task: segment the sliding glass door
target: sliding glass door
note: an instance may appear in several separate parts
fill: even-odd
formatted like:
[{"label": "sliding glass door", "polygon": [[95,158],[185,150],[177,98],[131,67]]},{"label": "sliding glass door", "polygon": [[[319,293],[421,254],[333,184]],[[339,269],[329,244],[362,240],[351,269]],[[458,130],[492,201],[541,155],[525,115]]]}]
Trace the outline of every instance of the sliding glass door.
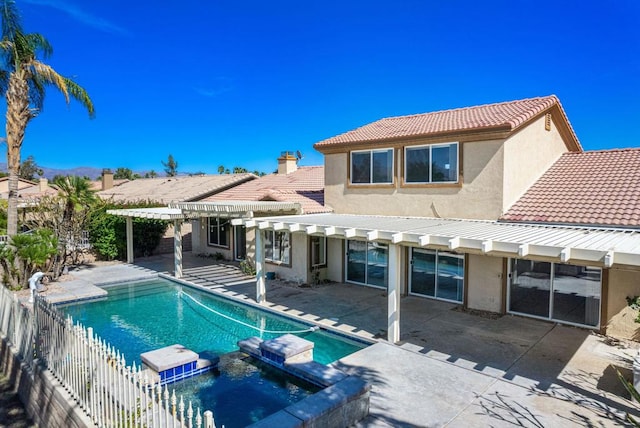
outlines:
[{"label": "sliding glass door", "polygon": [[602,272],[600,268],[515,259],[511,259],[510,277],[508,294],[509,312],[528,315],[561,322],[583,326],[598,327],[600,323],[600,309]]},{"label": "sliding glass door", "polygon": [[387,287],[388,269],[388,246],[384,244],[380,244],[376,242],[369,242],[353,240],[347,240],[346,270],[346,281],[385,288]]},{"label": "sliding glass door", "polygon": [[449,301],[462,302],[463,298],[464,280],[464,256],[445,252],[428,250],[417,248],[412,248],[411,253],[410,288],[410,293]]}]

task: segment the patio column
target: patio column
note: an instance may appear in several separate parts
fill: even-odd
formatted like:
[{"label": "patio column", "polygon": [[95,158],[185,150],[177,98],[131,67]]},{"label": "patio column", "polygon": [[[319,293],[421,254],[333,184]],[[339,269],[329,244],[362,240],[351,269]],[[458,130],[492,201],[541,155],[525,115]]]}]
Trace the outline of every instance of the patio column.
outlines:
[{"label": "patio column", "polygon": [[266,289],[264,265],[264,231],[256,228],[255,237],[255,257],[256,279],[256,303],[264,303],[266,300]]},{"label": "patio column", "polygon": [[174,278],[182,278],[182,257],[183,259],[182,250],[182,241],[181,228],[182,220],[174,220]]},{"label": "patio column", "polygon": [[388,292],[388,319],[387,340],[392,343],[397,343],[400,339],[400,296],[401,274],[401,247],[396,244],[389,244],[389,251]]},{"label": "patio column", "polygon": [[127,263],[134,263],[133,240],[133,222],[132,217],[126,217],[126,239],[127,259]]}]

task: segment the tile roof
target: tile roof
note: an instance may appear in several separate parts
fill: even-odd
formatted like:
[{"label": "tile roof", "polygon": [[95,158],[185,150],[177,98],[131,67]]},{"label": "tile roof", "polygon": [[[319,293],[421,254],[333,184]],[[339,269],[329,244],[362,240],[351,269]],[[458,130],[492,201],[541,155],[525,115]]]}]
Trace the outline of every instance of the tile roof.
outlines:
[{"label": "tile roof", "polygon": [[470,131],[513,131],[545,111],[557,106],[578,148],[581,147],[558,99],[555,95],[548,96],[448,110],[404,116],[385,118],[337,136],[316,143],[313,147],[321,151],[326,148],[364,142],[381,141],[410,137],[435,136],[441,134]]},{"label": "tile roof", "polygon": [[634,148],[563,154],[517,202],[502,216],[501,220],[513,222],[536,222],[562,224],[601,225],[620,227],[640,227],[640,148]]},{"label": "tile roof", "polygon": [[[102,190],[102,181],[99,177],[99,180],[91,181],[90,185],[90,189],[97,192]],[[114,179],[113,182],[113,187],[115,187],[127,182],[131,181],[127,179]]]},{"label": "tile roof", "polygon": [[287,174],[270,174],[248,182],[211,196],[202,201],[241,200],[252,201],[262,201],[299,202],[306,214],[328,212],[332,210],[324,206],[324,166],[299,167],[295,172]]},{"label": "tile roof", "polygon": [[[53,196],[58,194],[57,186],[50,185],[48,180],[44,191],[41,190],[40,183],[20,178],[18,180],[18,197],[27,200],[35,200],[45,196]],[[2,177],[0,180],[0,199],[8,199],[8,177]]]},{"label": "tile roof", "polygon": [[256,176],[250,173],[237,174],[211,175],[166,177],[133,180],[125,182],[113,188],[97,192],[95,193],[103,199],[111,199],[117,201],[126,201],[130,202],[143,201],[151,201],[161,203],[196,201],[231,187],[256,178]]}]

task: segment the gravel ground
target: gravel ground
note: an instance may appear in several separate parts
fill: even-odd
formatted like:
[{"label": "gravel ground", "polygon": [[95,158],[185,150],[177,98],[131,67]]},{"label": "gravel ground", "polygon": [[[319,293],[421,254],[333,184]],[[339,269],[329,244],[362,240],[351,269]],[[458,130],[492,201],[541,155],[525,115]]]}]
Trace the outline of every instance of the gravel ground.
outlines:
[{"label": "gravel ground", "polygon": [[30,419],[27,415],[24,407],[17,396],[13,391],[12,385],[10,385],[9,380],[4,376],[0,376],[0,428],[17,428],[38,427]]}]

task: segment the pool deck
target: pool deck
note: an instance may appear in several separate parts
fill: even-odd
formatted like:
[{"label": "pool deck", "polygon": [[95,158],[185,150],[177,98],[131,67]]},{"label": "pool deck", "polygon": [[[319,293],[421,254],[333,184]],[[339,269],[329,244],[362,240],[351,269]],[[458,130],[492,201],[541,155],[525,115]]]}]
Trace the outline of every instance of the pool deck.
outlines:
[{"label": "pool deck", "polygon": [[[383,290],[348,284],[329,284],[308,288],[277,281],[267,281],[267,308],[298,317],[326,327],[375,341],[374,345],[339,360],[333,365],[344,371],[360,375],[372,383],[370,416],[357,425],[363,427],[421,427],[518,426],[529,427],[580,426],[624,426],[624,413],[640,414],[639,407],[630,402],[615,373],[615,367],[629,378],[631,362],[640,344],[617,341],[582,329],[508,315],[492,319],[455,310],[456,305],[412,296],[403,297],[401,303],[401,342],[393,345],[385,341],[387,299]],[[72,280],[58,283],[62,289],[69,289],[67,296],[57,293],[62,300],[81,294],[86,297],[104,291],[94,286],[112,282],[147,278],[172,269],[172,255],[164,255],[137,260],[134,265],[120,264],[98,267],[87,267],[71,272]],[[184,279],[235,299],[252,302],[255,295],[255,281],[243,275],[232,265],[216,264],[210,259],[196,257],[186,252],[184,263]]]}]

